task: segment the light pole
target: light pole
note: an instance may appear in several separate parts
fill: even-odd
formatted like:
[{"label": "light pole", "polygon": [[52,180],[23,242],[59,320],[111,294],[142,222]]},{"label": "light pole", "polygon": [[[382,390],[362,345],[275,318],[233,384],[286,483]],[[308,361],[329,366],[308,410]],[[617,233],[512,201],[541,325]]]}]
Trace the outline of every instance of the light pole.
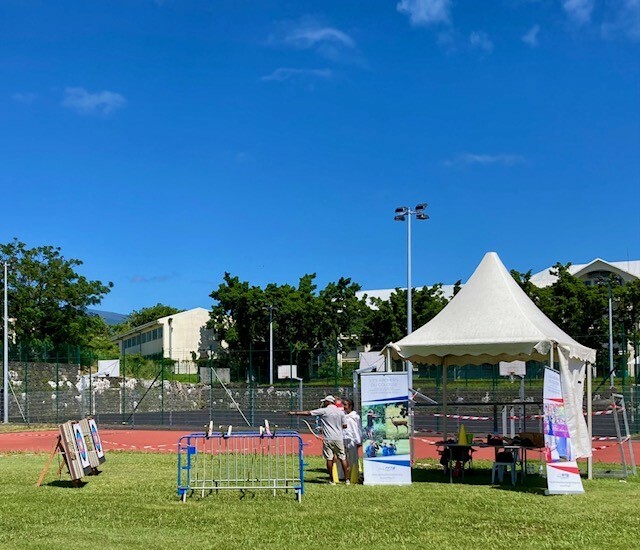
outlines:
[{"label": "light pole", "polygon": [[615,383],[614,358],[613,341],[613,306],[612,295],[611,278],[610,276],[605,279],[604,277],[598,277],[597,279],[599,283],[606,282],[608,290],[608,317],[609,339],[609,364],[610,372],[609,370],[610,388],[614,387]]},{"label": "light pole", "polygon": [[167,322],[168,322],[169,330],[169,356],[170,362],[172,359],[172,318],[169,318]]},{"label": "light pole", "polygon": [[614,364],[613,351],[613,322],[612,315],[613,311],[612,296],[611,282],[612,281],[608,280],[608,312],[609,320],[608,318],[609,326],[609,354],[610,376],[610,387],[613,388],[615,384]]},{"label": "light pole", "polygon": [[9,394],[8,390],[9,386],[8,363],[8,283],[7,279],[8,275],[8,264],[5,260],[4,265],[4,311],[3,334],[3,420],[6,425],[9,421]]},{"label": "light pole", "polygon": [[[407,221],[407,334],[411,334],[412,330],[412,294],[411,271],[411,216],[415,215],[417,220],[426,220],[430,217],[424,212],[428,205],[427,203],[419,203],[414,209],[404,206],[396,208],[394,219],[396,221]],[[411,362],[407,361],[408,381],[409,389],[412,390],[413,386],[413,370]]]},{"label": "light pole", "polygon": [[274,382],[274,375],[273,352],[273,311],[278,309],[272,305],[264,306],[263,310],[264,309],[269,311],[269,384],[272,386]]}]

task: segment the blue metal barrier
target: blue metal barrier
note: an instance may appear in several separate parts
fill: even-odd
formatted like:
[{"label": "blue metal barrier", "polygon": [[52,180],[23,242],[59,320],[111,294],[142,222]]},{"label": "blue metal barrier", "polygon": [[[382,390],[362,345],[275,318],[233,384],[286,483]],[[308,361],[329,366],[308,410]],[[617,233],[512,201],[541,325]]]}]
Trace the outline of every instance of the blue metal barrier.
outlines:
[{"label": "blue metal barrier", "polygon": [[181,436],[178,445],[178,456],[177,489],[179,497],[185,502],[187,495],[200,494],[203,498],[206,494],[217,493],[223,490],[239,490],[243,495],[258,490],[272,490],[275,497],[277,491],[294,492],[297,500],[300,501],[304,492],[304,477],[303,442],[298,432],[292,431],[278,431],[272,434],[253,432],[223,433],[219,432],[207,433],[202,432]]}]

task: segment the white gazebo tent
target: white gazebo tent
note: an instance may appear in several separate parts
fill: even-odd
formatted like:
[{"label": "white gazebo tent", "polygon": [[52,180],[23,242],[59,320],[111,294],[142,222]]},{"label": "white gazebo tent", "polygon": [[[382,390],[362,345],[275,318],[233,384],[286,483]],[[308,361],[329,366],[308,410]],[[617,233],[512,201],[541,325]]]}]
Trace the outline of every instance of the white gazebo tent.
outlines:
[{"label": "white gazebo tent", "polygon": [[[495,364],[501,361],[529,360],[548,361],[553,366],[555,353],[559,363],[567,421],[575,458],[591,457],[591,369],[586,366],[595,362],[595,351],[578,343],[545,316],[518,285],[494,252],[488,252],[469,280],[445,308],[431,321],[395,343],[389,344],[386,349],[394,358],[417,363],[433,364],[445,367],[453,365],[462,366],[489,363]],[[447,423],[446,368],[443,368],[443,392],[442,399],[444,418],[443,429],[445,440],[447,436]],[[585,373],[587,377],[587,427],[582,410]],[[591,474],[591,460],[589,460],[589,474]]]}]

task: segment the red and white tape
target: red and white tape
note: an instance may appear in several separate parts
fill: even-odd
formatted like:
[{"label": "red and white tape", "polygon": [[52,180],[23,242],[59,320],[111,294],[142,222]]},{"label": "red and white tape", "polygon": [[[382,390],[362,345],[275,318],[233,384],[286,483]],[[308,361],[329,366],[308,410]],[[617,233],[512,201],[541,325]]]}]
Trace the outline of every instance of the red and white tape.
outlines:
[{"label": "red and white tape", "polygon": [[493,420],[493,417],[485,416],[481,416],[459,415],[446,415],[438,413],[434,413],[433,416],[438,417],[444,417],[456,419],[467,420]]}]

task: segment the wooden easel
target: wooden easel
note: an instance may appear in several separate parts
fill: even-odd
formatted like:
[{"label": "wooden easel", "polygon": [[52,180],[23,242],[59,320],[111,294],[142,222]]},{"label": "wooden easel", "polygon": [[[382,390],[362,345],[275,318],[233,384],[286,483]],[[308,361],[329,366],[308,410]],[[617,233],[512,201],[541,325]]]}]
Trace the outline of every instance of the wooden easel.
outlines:
[{"label": "wooden easel", "polygon": [[[40,487],[41,486],[45,476],[51,466],[51,464],[56,454],[61,454],[64,460],[60,465],[58,471],[58,477],[60,476],[65,465],[66,465],[68,470],[71,476],[69,467],[65,450],[62,444],[62,436],[58,434],[54,448],[49,457],[46,464],[41,472],[37,482],[36,487]],[[79,486],[78,480],[72,478],[72,482],[75,487]]]}]

